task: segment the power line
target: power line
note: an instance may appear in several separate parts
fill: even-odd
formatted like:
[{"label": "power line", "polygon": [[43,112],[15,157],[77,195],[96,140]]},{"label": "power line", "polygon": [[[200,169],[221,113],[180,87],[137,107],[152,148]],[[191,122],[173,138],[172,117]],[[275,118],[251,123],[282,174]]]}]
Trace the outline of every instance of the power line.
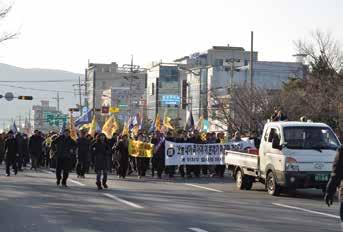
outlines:
[{"label": "power line", "polygon": [[67,82],[75,82],[78,80],[66,79],[61,79],[57,80],[5,80],[7,81],[0,80],[0,83],[50,83]]},{"label": "power line", "polygon": [[74,94],[74,92],[72,91],[57,90],[45,89],[31,88],[18,86],[10,85],[0,84],[0,86],[2,86],[14,88],[28,90],[36,91],[47,92],[53,92],[57,93],[58,92],[65,93]]}]

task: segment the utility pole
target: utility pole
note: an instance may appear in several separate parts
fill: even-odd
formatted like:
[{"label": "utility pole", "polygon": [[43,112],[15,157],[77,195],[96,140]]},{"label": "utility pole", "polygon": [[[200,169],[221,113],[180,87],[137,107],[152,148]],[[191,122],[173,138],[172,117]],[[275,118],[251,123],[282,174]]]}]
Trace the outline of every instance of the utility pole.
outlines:
[{"label": "utility pole", "polygon": [[76,88],[77,94],[75,94],[79,96],[79,106],[80,116],[82,113],[82,94],[83,96],[82,91],[82,87],[85,85],[81,83],[81,76],[79,76],[78,83],[79,84],[74,84],[73,86],[78,88]]},{"label": "utility pole", "polygon": [[31,111],[29,108],[29,114],[28,119],[29,123],[28,121],[28,128],[29,126],[28,131],[30,135],[32,133],[31,120]]},{"label": "utility pole", "polygon": [[57,110],[59,113],[60,109],[60,100],[63,100],[64,98],[59,96],[59,92],[57,92],[57,97],[52,99],[56,100],[57,104]]},{"label": "utility pole", "polygon": [[129,115],[132,116],[132,90],[133,74],[133,55],[131,55],[131,59],[130,72],[130,82],[129,97]]},{"label": "utility pole", "polygon": [[85,91],[85,95],[87,100],[85,101],[85,105],[87,108],[87,110],[89,106],[88,101],[88,95],[87,80],[88,80],[87,73],[87,69],[85,69],[85,78],[84,83]]},{"label": "utility pole", "polygon": [[156,118],[159,111],[159,78],[156,78],[156,82],[155,93],[156,96],[155,101],[155,109],[156,107],[155,114],[155,118]]},{"label": "utility pole", "polygon": [[250,107],[250,112],[251,116],[248,118],[250,118],[249,123],[249,130],[250,134],[252,131],[252,127],[253,119],[252,121],[253,113],[253,104],[252,106],[253,100],[253,67],[253,31],[251,31],[251,43],[250,60],[250,65],[249,69],[250,79],[250,104],[249,104],[251,108]]},{"label": "utility pole", "polygon": [[96,88],[95,90],[96,86],[96,73],[94,68],[93,73],[93,115],[95,115],[96,111],[96,105],[95,107],[96,101],[95,99],[96,95]]}]

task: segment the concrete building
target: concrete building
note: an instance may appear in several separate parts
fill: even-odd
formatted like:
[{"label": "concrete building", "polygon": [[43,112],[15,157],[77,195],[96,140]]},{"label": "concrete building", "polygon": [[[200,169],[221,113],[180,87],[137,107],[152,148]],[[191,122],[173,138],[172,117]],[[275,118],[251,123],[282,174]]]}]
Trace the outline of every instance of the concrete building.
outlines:
[{"label": "concrete building", "polygon": [[[191,104],[187,107],[192,111],[195,122],[201,116],[209,119],[210,130],[215,131],[222,130],[223,125],[215,126],[219,124],[208,113],[214,100],[212,96],[227,98],[231,87],[244,85],[249,83],[249,65],[250,53],[239,47],[229,47],[215,46],[206,53],[198,53],[178,60],[181,62],[189,65],[190,69],[187,75],[188,89],[188,94],[187,98],[191,100]],[[284,62],[258,61],[258,52],[253,52],[254,66],[253,80],[256,87],[268,90],[280,90],[283,84],[291,77],[303,78],[306,74],[307,67],[297,59],[298,62]]]},{"label": "concrete building", "polygon": [[172,118],[175,126],[184,126],[180,125],[185,121],[186,114],[186,110],[182,108],[182,85],[183,81],[186,81],[186,72],[182,71],[183,65],[178,64],[174,63],[159,63],[150,68],[147,73],[147,114],[149,119],[152,120],[154,119],[156,114],[159,113],[161,119],[166,111],[167,111],[168,116]]},{"label": "concrete building", "polygon": [[63,123],[63,121],[66,121],[67,116],[58,111],[57,108],[49,105],[49,101],[41,101],[41,105],[34,105],[32,108],[32,114],[33,112],[31,125],[33,125],[33,130],[38,130],[44,132],[42,133],[47,133],[50,131],[59,131]]},{"label": "concrete building", "polygon": [[[102,106],[115,107],[120,109],[119,113],[115,113],[116,117],[121,121],[123,122],[127,120],[130,113],[129,105],[130,99],[130,88],[128,87],[111,87],[110,89],[103,91],[102,100]],[[139,112],[144,117],[146,117],[146,101],[144,96],[140,96],[138,100],[133,98],[132,103],[132,108],[131,115],[135,115]]]},{"label": "concrete building", "polygon": [[[112,94],[116,93],[110,90],[111,88],[118,89],[125,89],[129,88],[128,93],[127,92],[128,98],[127,107],[126,111],[133,114],[136,105],[142,98],[145,99],[146,79],[147,78],[146,71],[138,66],[134,65],[124,65],[120,68],[117,63],[114,62],[109,64],[103,64],[89,63],[86,72],[86,79],[87,87],[86,96],[87,94],[86,102],[89,108],[93,109],[95,103],[95,108],[97,109],[101,108],[103,101],[103,97],[104,91],[111,91],[107,92],[110,96],[115,98],[117,97]],[[118,95],[118,97],[122,95]]]}]

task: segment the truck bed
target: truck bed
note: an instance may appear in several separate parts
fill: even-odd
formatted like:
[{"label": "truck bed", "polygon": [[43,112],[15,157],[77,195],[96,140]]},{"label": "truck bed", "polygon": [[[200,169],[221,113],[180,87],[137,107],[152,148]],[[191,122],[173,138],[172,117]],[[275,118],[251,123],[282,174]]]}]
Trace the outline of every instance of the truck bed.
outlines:
[{"label": "truck bed", "polygon": [[228,150],[225,153],[225,161],[226,165],[231,166],[236,166],[252,170],[258,170],[258,164],[259,166],[258,158],[260,157],[256,156],[258,155],[241,152],[239,152]]}]

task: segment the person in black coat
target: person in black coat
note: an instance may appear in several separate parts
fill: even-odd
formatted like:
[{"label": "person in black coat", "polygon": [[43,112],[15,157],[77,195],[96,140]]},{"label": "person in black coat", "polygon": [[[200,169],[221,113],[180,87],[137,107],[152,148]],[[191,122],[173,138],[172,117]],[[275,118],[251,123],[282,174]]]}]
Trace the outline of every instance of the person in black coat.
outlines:
[{"label": "person in black coat", "polygon": [[164,138],[162,133],[156,130],[154,138],[151,141],[152,144],[154,144],[154,154],[152,158],[153,171],[153,173],[156,169],[158,178],[160,179],[162,178],[162,174],[165,168],[165,143]]},{"label": "person in black coat", "polygon": [[18,132],[15,137],[17,144],[17,159],[16,159],[18,171],[24,171],[22,170],[24,155],[24,146],[25,144],[24,139],[22,134]]},{"label": "person in black coat", "polygon": [[[189,143],[199,144],[203,144],[203,141],[202,141],[199,133],[196,129],[188,140]],[[191,170],[189,171],[194,173],[195,177],[200,177],[201,167],[201,165],[190,165],[189,169]],[[191,174],[187,176],[190,178],[192,177]]]},{"label": "person in black coat", "polygon": [[116,147],[117,155],[117,159],[119,163],[118,173],[120,178],[124,178],[126,177],[129,161],[128,142],[128,136],[124,134]]},{"label": "person in black coat", "polygon": [[3,134],[0,134],[0,166],[4,160],[5,154],[5,149],[4,151],[5,143],[5,135],[6,137],[5,133],[1,133]]},{"label": "person in black coat", "polygon": [[30,158],[29,155],[28,141],[28,137],[27,134],[23,134],[23,142],[22,146],[23,158],[23,167],[26,167],[27,163],[29,163]]},{"label": "person in black coat", "polygon": [[77,145],[77,162],[76,171],[78,178],[85,178],[85,174],[89,164],[90,143],[89,139],[86,137],[86,133],[85,131],[81,131],[80,133],[80,137],[78,138],[76,143]]},{"label": "person in black coat", "polygon": [[[96,175],[96,184],[98,188],[98,190],[101,190],[103,185],[103,187],[107,189],[108,185],[106,184],[107,180],[108,166],[108,157],[111,157],[111,148],[110,148],[106,138],[105,134],[102,133],[97,135],[96,140],[92,145],[91,148],[95,169]],[[102,183],[101,181],[101,176],[102,177]]]},{"label": "person in black coat", "polygon": [[[63,134],[60,135],[52,142],[51,149],[53,149],[56,159],[56,176],[57,182],[56,181],[57,186],[59,186],[61,182],[61,178],[62,180],[62,185],[63,187],[67,187],[67,181],[69,174],[69,173],[72,168],[72,164],[73,156],[75,156],[76,143],[70,136],[70,132],[67,128],[63,133]],[[63,178],[62,175],[62,170],[63,172]]]},{"label": "person in black coat", "polygon": [[336,193],[337,187],[340,187],[340,213],[341,223],[343,223],[343,182],[342,184],[343,176],[343,147],[340,147],[337,151],[336,156],[334,160],[333,165],[331,176],[326,188],[325,201],[328,206],[331,206],[333,202],[334,194]]},{"label": "person in black coat", "polygon": [[43,144],[44,140],[42,136],[41,138],[40,132],[37,130],[35,130],[34,133],[29,140],[29,152],[31,157],[32,165],[31,169],[33,169],[37,170],[39,160],[42,155],[43,149]]},{"label": "person in black coat", "polygon": [[17,153],[18,149],[17,148],[17,144],[16,140],[12,131],[9,131],[7,135],[7,138],[5,142],[5,154],[6,172],[7,176],[10,176],[10,166],[11,168],[11,165],[14,170],[15,175],[16,175],[18,170],[17,167]]}]

